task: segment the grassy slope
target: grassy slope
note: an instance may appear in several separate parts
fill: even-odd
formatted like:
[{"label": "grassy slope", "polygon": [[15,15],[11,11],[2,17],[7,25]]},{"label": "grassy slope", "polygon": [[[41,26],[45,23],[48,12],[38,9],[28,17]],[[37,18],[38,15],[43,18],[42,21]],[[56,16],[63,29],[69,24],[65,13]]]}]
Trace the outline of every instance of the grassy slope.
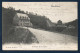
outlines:
[{"label": "grassy slope", "polygon": [[[18,28],[14,27],[16,28],[11,28],[8,32],[7,36],[5,37],[3,37],[3,42],[2,40],[3,44],[6,43],[27,43],[38,42],[38,41],[34,35],[27,29],[22,28]],[[33,38],[34,38],[34,39],[33,40]]]},{"label": "grassy slope", "polygon": [[66,26],[72,25],[76,28],[72,29],[67,28],[62,31],[62,33],[71,35],[76,36],[78,36],[78,19],[75,20],[71,22],[65,24],[68,25]]}]

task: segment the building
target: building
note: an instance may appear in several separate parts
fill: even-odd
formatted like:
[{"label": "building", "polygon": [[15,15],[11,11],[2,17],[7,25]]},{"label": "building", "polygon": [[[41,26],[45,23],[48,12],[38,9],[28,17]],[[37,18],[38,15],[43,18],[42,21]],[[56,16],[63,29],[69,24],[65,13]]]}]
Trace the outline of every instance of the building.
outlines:
[{"label": "building", "polygon": [[62,21],[60,20],[58,20],[57,24],[60,25],[62,25]]},{"label": "building", "polygon": [[64,27],[62,28],[68,27],[64,24],[63,24],[61,20],[58,20],[57,25],[56,23],[56,27]]},{"label": "building", "polygon": [[16,13],[13,19],[13,24],[17,26],[22,26],[31,27],[32,26],[32,22],[31,24],[30,19],[27,14],[20,13]]}]

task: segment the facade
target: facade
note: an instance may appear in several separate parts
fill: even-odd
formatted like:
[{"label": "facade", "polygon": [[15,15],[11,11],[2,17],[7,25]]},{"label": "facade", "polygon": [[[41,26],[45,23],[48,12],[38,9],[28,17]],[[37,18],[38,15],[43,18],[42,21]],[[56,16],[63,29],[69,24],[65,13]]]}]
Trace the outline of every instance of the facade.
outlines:
[{"label": "facade", "polygon": [[31,21],[30,23],[30,17],[29,19],[28,15],[21,13],[16,13],[16,14],[13,19],[13,24],[18,26],[22,26],[31,27],[32,25]]}]

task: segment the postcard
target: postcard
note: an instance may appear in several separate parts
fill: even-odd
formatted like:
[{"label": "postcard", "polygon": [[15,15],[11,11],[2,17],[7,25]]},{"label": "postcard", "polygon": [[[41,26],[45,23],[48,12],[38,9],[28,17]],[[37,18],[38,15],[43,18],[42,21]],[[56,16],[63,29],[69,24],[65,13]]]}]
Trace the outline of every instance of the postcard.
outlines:
[{"label": "postcard", "polygon": [[43,50],[48,50],[52,51],[57,50],[64,50],[62,51],[66,50],[77,51],[78,49],[78,2],[2,2],[2,50],[15,50],[13,51],[18,50],[36,50],[34,51]]}]

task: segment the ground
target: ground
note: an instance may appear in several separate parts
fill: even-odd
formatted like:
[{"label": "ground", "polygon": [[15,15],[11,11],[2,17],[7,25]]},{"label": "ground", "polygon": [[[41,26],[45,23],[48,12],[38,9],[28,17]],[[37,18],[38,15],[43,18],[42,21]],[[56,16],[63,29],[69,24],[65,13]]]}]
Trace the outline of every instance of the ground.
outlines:
[{"label": "ground", "polygon": [[[41,50],[44,49],[45,51],[46,49],[49,50],[50,49],[50,50],[77,50],[77,42],[78,40],[77,40],[77,37],[74,36],[71,36],[71,35],[65,35],[65,34],[56,33],[56,32],[50,32],[50,31],[46,31],[41,29],[34,29],[34,28],[30,28],[30,27],[27,28],[27,27],[21,27],[23,29],[27,30],[28,29],[31,32],[31,34],[33,34],[35,36],[36,39],[34,39],[34,37],[30,38],[32,40],[36,41],[37,40],[38,43],[34,42],[32,44],[25,44],[22,42],[20,44],[16,44],[16,43],[8,43],[3,45],[3,50],[5,47],[17,47],[17,48],[6,48],[7,50],[10,49],[10,50],[12,49],[15,50],[16,49],[16,50],[35,50],[38,49],[38,50]],[[26,36],[27,37],[27,35],[24,35],[24,34],[26,34],[25,32],[24,34],[21,33],[22,35],[19,35],[19,37],[21,37],[22,41],[24,40],[27,40]],[[24,35],[24,37],[22,38],[22,35]],[[20,31],[21,32],[21,31]],[[32,48],[33,48],[33,49]]]},{"label": "ground", "polygon": [[69,35],[62,34],[48,31],[37,29],[32,28],[28,28],[36,37],[38,39],[39,43],[45,43],[49,44],[54,43],[77,43],[77,37]]}]

